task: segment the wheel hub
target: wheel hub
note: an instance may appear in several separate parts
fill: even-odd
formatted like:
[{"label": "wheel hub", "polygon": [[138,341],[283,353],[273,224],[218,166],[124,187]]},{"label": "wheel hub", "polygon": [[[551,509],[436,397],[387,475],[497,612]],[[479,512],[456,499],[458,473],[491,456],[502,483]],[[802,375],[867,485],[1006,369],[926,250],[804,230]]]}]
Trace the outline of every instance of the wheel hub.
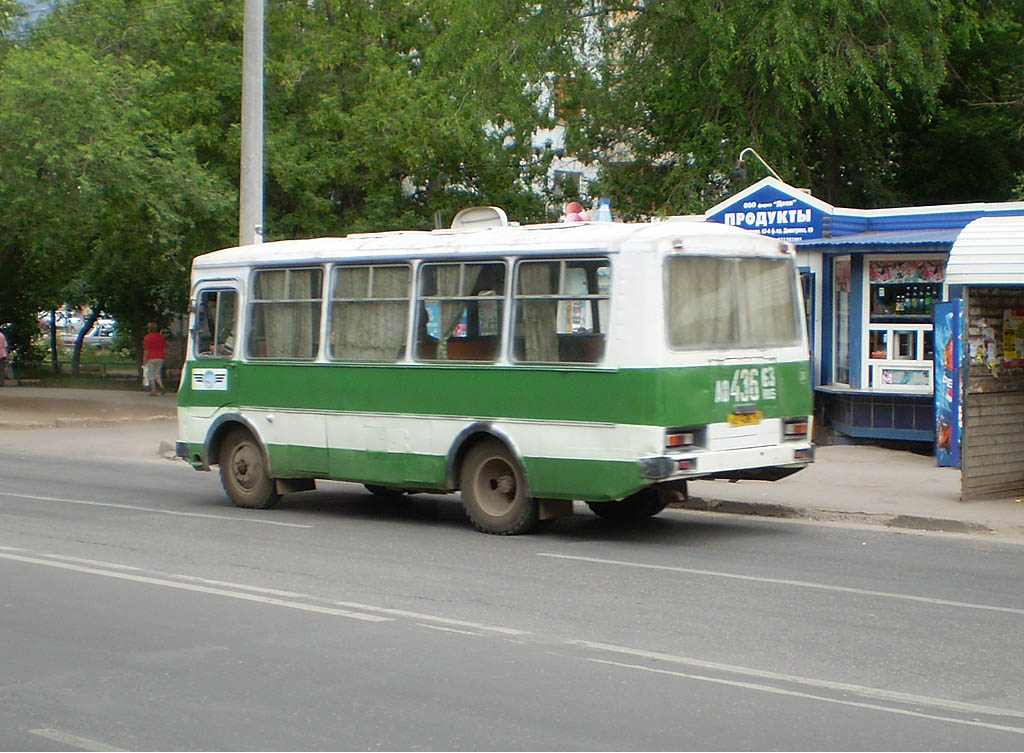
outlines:
[{"label": "wheel hub", "polygon": [[507,513],[512,506],[517,495],[517,486],[516,479],[513,469],[501,458],[492,458],[481,466],[477,479],[478,502],[487,514],[498,517]]},{"label": "wheel hub", "polygon": [[252,488],[256,482],[255,473],[255,463],[251,457],[252,448],[248,447],[239,447],[234,456],[234,461],[232,465],[234,477],[239,485],[246,489]]}]

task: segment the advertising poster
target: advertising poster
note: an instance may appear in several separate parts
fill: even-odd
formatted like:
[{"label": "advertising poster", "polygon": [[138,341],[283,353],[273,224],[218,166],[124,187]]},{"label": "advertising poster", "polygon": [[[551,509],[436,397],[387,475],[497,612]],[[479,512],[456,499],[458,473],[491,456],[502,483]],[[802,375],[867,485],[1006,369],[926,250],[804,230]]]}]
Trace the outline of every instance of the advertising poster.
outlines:
[{"label": "advertising poster", "polygon": [[1024,309],[1018,308],[1004,309],[1003,340],[1003,355],[1004,365],[1011,366],[1019,366],[1024,365]]},{"label": "advertising poster", "polygon": [[936,303],[934,307],[935,408],[936,424],[936,460],[939,467],[960,467],[960,451],[962,424],[961,394],[962,376],[963,302],[960,298],[949,301]]}]

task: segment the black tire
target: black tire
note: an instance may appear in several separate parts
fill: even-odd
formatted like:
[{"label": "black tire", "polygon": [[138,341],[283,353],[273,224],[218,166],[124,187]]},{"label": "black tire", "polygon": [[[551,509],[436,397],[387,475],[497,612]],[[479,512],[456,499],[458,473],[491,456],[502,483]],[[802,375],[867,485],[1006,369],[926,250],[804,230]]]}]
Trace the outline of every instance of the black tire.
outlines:
[{"label": "black tire", "polygon": [[237,428],[231,430],[224,438],[221,444],[219,458],[221,483],[227,495],[237,507],[253,509],[265,509],[273,507],[280,498],[273,479],[269,476],[260,445],[247,430]]},{"label": "black tire", "polygon": [[648,487],[620,501],[586,502],[591,510],[598,516],[609,520],[630,522],[642,520],[656,515],[666,508],[670,500],[669,494],[655,487]]},{"label": "black tire", "polygon": [[512,535],[525,533],[537,524],[539,512],[537,501],[529,496],[523,472],[518,463],[506,447],[500,441],[489,439],[474,444],[466,455],[461,468],[460,485],[464,510],[468,518],[478,530],[489,534]]}]

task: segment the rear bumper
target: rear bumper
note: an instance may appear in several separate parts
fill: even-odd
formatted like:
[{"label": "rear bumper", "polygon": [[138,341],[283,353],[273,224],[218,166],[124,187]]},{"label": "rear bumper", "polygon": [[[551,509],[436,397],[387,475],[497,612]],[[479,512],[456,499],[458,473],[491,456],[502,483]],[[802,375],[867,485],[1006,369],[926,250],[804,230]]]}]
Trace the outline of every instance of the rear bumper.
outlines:
[{"label": "rear bumper", "polygon": [[790,475],[809,465],[814,459],[814,446],[808,442],[711,452],[700,452],[644,457],[637,461],[641,477],[649,481],[662,481],[676,479],[718,478],[765,480],[773,481]]}]

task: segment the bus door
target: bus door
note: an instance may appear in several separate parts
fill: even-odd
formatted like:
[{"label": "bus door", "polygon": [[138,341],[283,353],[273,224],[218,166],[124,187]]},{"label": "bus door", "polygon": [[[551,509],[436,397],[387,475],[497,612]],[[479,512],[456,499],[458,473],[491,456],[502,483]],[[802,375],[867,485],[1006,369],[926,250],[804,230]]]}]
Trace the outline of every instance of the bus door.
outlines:
[{"label": "bus door", "polygon": [[218,286],[200,289],[195,299],[195,308],[192,323],[189,383],[193,396],[193,405],[206,405],[214,409],[236,402],[238,370],[234,359],[237,335],[238,311],[238,295],[237,290]]}]

